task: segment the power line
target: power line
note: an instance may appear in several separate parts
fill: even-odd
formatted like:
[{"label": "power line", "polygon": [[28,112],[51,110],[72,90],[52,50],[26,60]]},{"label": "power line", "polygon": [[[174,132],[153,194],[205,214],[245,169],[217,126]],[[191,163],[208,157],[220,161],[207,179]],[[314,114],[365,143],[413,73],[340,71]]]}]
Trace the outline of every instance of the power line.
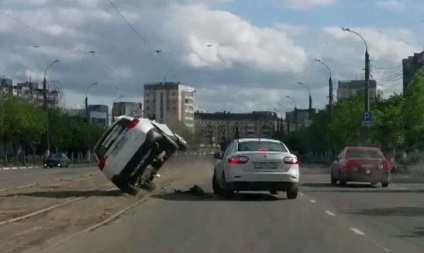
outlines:
[{"label": "power line", "polygon": [[30,25],[25,23],[17,18],[14,17],[8,14],[1,10],[0,9],[0,14],[1,14],[20,24],[30,29],[42,34],[46,36],[52,37],[51,35],[40,30],[39,30],[36,28]]},{"label": "power line", "polygon": [[168,64],[168,63],[164,57],[160,54],[161,51],[153,48],[146,38],[138,31],[137,30],[126,18],[117,7],[111,0],[107,0],[114,9],[122,19],[131,29],[149,48],[151,51],[156,53],[162,60],[165,64],[169,71],[172,76],[176,76],[172,69]]}]

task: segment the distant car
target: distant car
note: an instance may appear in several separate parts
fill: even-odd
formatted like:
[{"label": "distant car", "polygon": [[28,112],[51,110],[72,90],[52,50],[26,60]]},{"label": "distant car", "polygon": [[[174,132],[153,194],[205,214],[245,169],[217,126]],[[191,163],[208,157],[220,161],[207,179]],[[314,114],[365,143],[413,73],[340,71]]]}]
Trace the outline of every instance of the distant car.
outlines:
[{"label": "distant car", "polygon": [[331,166],[331,184],[336,185],[338,181],[340,185],[344,185],[348,182],[369,182],[373,184],[381,183],[382,187],[388,187],[390,179],[391,171],[390,164],[380,149],[375,147],[346,147],[340,154],[337,159]]},{"label": "distant car", "polygon": [[44,168],[50,167],[48,168],[58,167],[62,168],[64,167],[68,167],[70,163],[70,161],[66,154],[62,153],[57,153],[49,156],[44,162]]},{"label": "distant car", "polygon": [[289,199],[297,199],[299,178],[300,177],[298,161],[296,156],[290,153],[285,144],[278,140],[261,138],[241,138],[231,142],[224,153],[215,153],[214,158],[218,160],[215,164],[214,172],[212,182],[214,193],[229,198],[236,192],[243,191],[268,191],[272,194],[277,194],[278,191],[284,191]]}]

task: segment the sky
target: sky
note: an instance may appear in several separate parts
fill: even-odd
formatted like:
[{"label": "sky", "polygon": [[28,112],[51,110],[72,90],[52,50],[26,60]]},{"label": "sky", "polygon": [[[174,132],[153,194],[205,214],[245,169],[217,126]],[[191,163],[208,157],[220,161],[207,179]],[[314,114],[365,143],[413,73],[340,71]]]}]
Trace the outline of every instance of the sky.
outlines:
[{"label": "sky", "polygon": [[62,106],[70,108],[82,108],[88,85],[97,82],[88,92],[89,104],[111,104],[116,98],[123,96],[120,101],[143,102],[143,86],[144,82],[177,81],[195,88],[195,109],[211,112],[219,111],[244,112],[256,110],[271,110],[283,112],[294,107],[294,100],[298,108],[308,108],[308,90],[300,82],[310,88],[314,107],[323,108],[328,100],[328,86],[329,70],[313,59],[318,59],[329,66],[334,83],[334,95],[340,80],[363,79],[365,45],[356,34],[342,31],[340,27],[347,27],[360,34],[366,41],[371,59],[371,74],[386,97],[402,90],[402,73],[401,60],[424,49],[424,0],[416,0],[142,0],[0,0],[0,75],[13,79],[14,83],[30,80],[41,82],[47,66],[55,60],[60,60],[47,71],[47,80],[56,81],[56,87],[63,89]]}]

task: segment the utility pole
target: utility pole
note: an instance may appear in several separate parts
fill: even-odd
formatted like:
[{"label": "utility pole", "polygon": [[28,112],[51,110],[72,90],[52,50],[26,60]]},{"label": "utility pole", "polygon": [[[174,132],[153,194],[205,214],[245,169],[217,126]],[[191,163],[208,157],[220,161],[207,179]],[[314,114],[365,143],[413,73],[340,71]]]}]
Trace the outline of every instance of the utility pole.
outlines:
[{"label": "utility pole", "polygon": [[368,50],[366,50],[365,55],[365,75],[364,100],[364,112],[369,112],[370,110],[369,90],[370,69],[370,62]]},{"label": "utility pole", "polygon": [[47,122],[46,141],[46,156],[49,156],[50,154],[50,127],[48,109],[47,92],[48,94],[47,85],[46,74],[48,69],[54,64],[59,62],[59,60],[55,60],[45,69],[43,81],[43,105],[45,112],[46,110],[47,118]]},{"label": "utility pole", "polygon": [[330,119],[332,119],[333,111],[334,98],[333,97],[333,84],[331,75],[330,74],[329,81],[329,111]]}]

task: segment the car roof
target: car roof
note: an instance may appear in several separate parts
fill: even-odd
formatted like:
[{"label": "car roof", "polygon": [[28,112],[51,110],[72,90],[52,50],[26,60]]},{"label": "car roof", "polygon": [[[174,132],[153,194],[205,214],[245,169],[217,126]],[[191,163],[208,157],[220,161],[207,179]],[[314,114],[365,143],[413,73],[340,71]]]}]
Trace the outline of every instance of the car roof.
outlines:
[{"label": "car roof", "polygon": [[347,150],[381,150],[377,147],[367,146],[349,146],[344,148]]},{"label": "car roof", "polygon": [[240,143],[246,142],[259,141],[265,141],[270,142],[281,143],[281,141],[275,139],[265,138],[241,138],[236,140]]}]

